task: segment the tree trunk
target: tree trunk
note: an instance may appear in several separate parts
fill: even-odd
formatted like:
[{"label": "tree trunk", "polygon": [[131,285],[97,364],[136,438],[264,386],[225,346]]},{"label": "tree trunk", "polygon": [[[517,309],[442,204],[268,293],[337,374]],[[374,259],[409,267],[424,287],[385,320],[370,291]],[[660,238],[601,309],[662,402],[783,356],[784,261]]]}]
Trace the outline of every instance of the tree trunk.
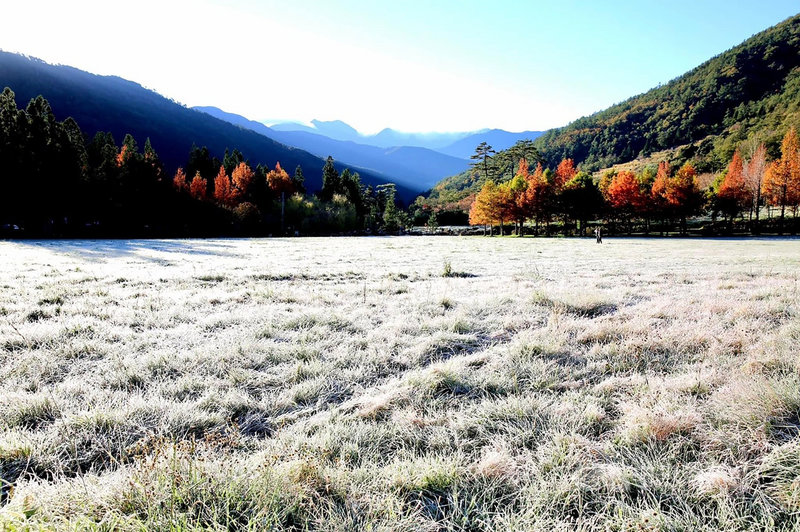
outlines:
[{"label": "tree trunk", "polygon": [[782,235],[784,231],[785,210],[787,190],[787,186],[785,184],[783,187],[781,206],[781,208],[779,234]]},{"label": "tree trunk", "polygon": [[755,225],[753,226],[754,234],[759,234],[760,231],[759,226],[760,202],[761,197],[760,194],[760,186],[756,195],[755,210]]},{"label": "tree trunk", "polygon": [[283,190],[281,193],[281,234],[285,236],[285,216],[284,218],[285,212],[285,193]]}]

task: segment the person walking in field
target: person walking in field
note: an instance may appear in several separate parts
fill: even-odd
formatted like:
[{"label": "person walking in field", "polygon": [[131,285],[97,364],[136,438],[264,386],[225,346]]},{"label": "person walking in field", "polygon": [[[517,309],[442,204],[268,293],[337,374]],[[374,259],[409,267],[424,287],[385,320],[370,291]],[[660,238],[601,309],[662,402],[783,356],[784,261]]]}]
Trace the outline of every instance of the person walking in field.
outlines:
[{"label": "person walking in field", "polygon": [[595,232],[596,239],[596,243],[601,244],[602,242],[602,232],[600,227],[596,227]]}]

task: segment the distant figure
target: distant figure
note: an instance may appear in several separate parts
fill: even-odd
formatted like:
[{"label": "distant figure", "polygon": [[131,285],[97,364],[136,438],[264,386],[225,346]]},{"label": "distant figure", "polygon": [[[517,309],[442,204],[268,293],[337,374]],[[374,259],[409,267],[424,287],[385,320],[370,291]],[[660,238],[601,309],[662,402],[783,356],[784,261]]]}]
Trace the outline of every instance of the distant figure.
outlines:
[{"label": "distant figure", "polygon": [[602,242],[602,232],[600,227],[595,228],[596,243],[601,244]]}]

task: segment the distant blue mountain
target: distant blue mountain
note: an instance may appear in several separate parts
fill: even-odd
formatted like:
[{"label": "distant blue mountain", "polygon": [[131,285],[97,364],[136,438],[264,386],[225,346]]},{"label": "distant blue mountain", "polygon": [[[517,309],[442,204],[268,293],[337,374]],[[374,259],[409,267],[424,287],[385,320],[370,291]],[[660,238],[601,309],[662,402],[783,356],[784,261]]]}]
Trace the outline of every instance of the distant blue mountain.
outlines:
[{"label": "distant blue mountain", "polygon": [[341,121],[324,122],[313,119],[311,126],[293,122],[277,123],[269,127],[276,131],[299,131],[322,135],[339,140],[349,140],[360,144],[385,148],[401,146],[427,148],[460,159],[468,159],[475,152],[475,148],[482,142],[487,142],[496,150],[505,150],[520,140],[533,140],[542,135],[543,131],[533,131],[511,132],[500,129],[487,129],[471,132],[429,133],[406,133],[387,128],[374,135],[361,135],[356,129]]},{"label": "distant blue mountain", "polygon": [[468,160],[450,156],[425,148],[413,146],[378,147],[335,138],[320,133],[323,131],[342,137],[370,138],[360,136],[357,131],[341,121],[326,122],[314,121],[314,128],[297,124],[282,124],[283,127],[297,128],[293,130],[276,129],[238,115],[225,112],[215,107],[195,107],[195,109],[209,114],[217,118],[261,134],[281,143],[303,149],[321,157],[332,156],[340,163],[366,170],[413,190],[422,191],[427,190],[444,177],[460,173],[468,167]]},{"label": "distant blue mountain", "polygon": [[[304,132],[322,135],[335,140],[360,142],[364,138],[358,131],[351,126],[340,120],[328,121],[321,121],[316,119],[311,121],[311,126],[297,122],[279,122],[267,127],[274,131],[295,132]],[[207,108],[198,106],[196,109],[213,114],[209,110],[217,108]]]},{"label": "distant blue mountain", "polygon": [[439,149],[471,134],[467,132],[439,133],[409,133],[401,132],[388,128],[386,128],[376,134],[362,138],[364,143],[381,147],[408,146],[422,147],[438,151]]},{"label": "distant blue mountain", "polygon": [[525,131],[518,133],[510,132],[499,129],[491,129],[471,134],[437,150],[442,153],[455,157],[466,158],[475,153],[475,148],[482,142],[486,142],[498,151],[507,149],[514,145],[518,141],[527,139],[534,140],[544,133],[541,131]]},{"label": "distant blue mountain", "polygon": [[273,123],[270,128],[277,131],[301,131],[323,135],[338,140],[348,140],[361,144],[386,148],[403,146],[429,148],[438,152],[440,148],[448,146],[457,141],[478,132],[418,133],[406,133],[387,128],[374,135],[363,135],[349,125],[339,120],[327,122],[312,119],[311,126],[295,122],[283,122]]},{"label": "distant blue mountain", "polygon": [[361,136],[357,130],[344,122],[339,120],[327,121],[312,120],[312,123],[316,129],[316,133],[323,135],[332,139],[338,140],[358,142],[361,138]]}]

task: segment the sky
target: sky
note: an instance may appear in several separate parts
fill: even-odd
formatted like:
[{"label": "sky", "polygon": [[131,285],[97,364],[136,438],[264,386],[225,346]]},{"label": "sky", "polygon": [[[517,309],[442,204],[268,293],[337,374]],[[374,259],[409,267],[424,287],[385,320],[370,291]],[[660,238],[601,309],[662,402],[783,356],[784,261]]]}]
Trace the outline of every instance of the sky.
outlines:
[{"label": "sky", "polygon": [[800,12],[800,0],[562,0],[556,1],[486,0],[140,0],[133,2],[98,0],[15,2],[3,6],[0,48],[99,74],[122,76],[189,106],[209,105],[256,120],[343,120],[364,133],[374,133],[386,127],[408,132],[461,131],[494,128],[516,131],[554,128],[667,82],[760,31]]}]

